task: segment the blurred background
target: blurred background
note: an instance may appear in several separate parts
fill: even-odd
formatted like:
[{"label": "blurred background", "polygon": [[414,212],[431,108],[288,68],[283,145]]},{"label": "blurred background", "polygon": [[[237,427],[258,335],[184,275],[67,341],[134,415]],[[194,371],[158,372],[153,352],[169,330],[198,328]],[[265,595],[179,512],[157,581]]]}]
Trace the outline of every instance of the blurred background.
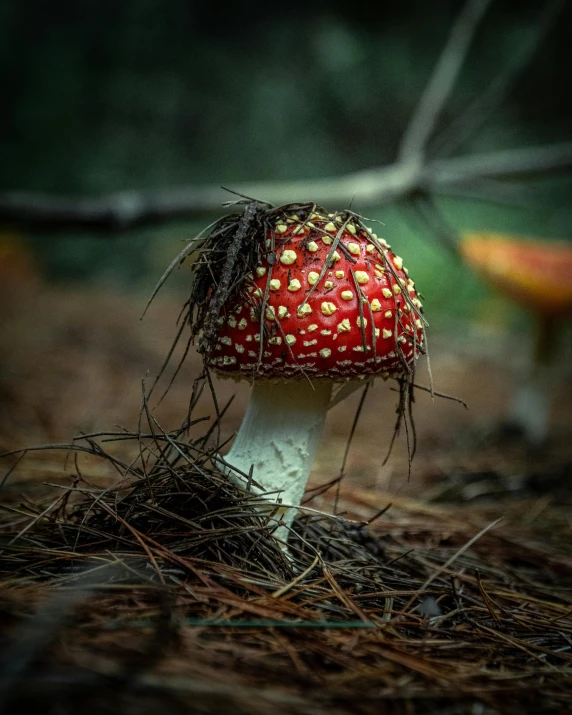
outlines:
[{"label": "blurred background", "polygon": [[[399,143],[463,3],[453,0],[291,2],[287,5],[170,0],[62,0],[54,5],[36,0],[4,0],[0,6],[0,62],[3,100],[0,115],[0,192],[23,191],[80,197],[120,191],[153,191],[188,185],[235,186],[248,180],[264,187],[278,181],[307,179],[309,201],[313,180],[394,163]],[[176,331],[175,321],[189,288],[189,268],[181,267],[141,322],[146,301],[161,273],[186,242],[217,215],[200,214],[125,230],[51,229],[20,221],[0,221],[0,367],[0,449],[71,438],[74,432],[137,424],[142,378],[158,371]],[[420,450],[408,482],[403,438],[387,466],[381,464],[394,427],[396,398],[389,385],[377,384],[368,401],[347,467],[364,485],[406,493],[437,488],[435,499],[444,496],[440,483],[466,491],[474,475],[484,475],[484,487],[472,485],[472,496],[571,478],[572,333],[566,316],[559,322],[553,359],[542,381],[549,404],[548,432],[533,444],[505,429],[516,389],[531,366],[532,315],[495,291],[447,249],[431,225],[422,220],[409,198],[377,206],[352,204],[353,209],[384,224],[377,230],[402,255],[425,300],[435,389],[467,401],[469,408],[420,394],[416,410]],[[430,159],[571,141],[572,8],[569,3],[493,1],[477,31],[458,80],[440,118],[428,150]],[[473,230],[572,241],[572,169],[516,180],[482,183],[477,191],[434,197],[439,217],[451,237]],[[337,474],[358,395],[330,414],[328,445],[319,456],[318,477]],[[501,73],[515,71],[498,107],[467,137],[457,120]],[[200,361],[192,354],[158,413],[166,429],[180,423]],[[221,399],[238,394],[228,414],[223,433],[232,434],[242,416],[249,387],[220,382]],[[420,367],[419,383],[429,385],[426,366]],[[210,415],[207,399],[201,409]]]}]

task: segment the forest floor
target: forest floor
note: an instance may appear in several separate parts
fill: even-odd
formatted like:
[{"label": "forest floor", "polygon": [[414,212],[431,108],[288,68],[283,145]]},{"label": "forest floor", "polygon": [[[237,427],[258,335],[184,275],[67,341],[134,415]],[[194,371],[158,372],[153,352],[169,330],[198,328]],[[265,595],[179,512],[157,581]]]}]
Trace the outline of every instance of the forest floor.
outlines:
[{"label": "forest floor", "polygon": [[[320,579],[316,575],[317,564],[300,545],[304,579],[288,573],[288,564],[279,567],[266,584],[247,585],[234,563],[232,577],[208,562],[176,597],[175,610],[203,623],[178,629],[176,646],[165,642],[165,632],[101,627],[105,615],[161,618],[161,609],[139,584],[126,595],[118,584],[95,599],[92,589],[80,605],[81,639],[64,618],[41,648],[54,647],[56,661],[75,667],[57,674],[86,689],[85,673],[96,674],[125,712],[149,712],[166,696],[172,712],[355,712],[452,713],[559,712],[572,704],[572,560],[572,494],[572,369],[564,364],[554,369],[552,419],[547,442],[534,448],[502,426],[523,364],[525,340],[473,327],[431,336],[431,364],[435,390],[463,400],[468,407],[418,391],[414,410],[418,447],[409,478],[405,434],[400,434],[388,464],[383,463],[395,422],[396,392],[379,380],[367,398],[350,448],[338,508],[347,517],[364,523],[388,506],[366,535],[334,522],[327,534],[319,526],[305,526],[324,547]],[[0,297],[3,339],[0,345],[0,452],[71,440],[77,433],[138,429],[143,378],[157,374],[173,338],[181,297],[161,296],[141,322],[144,298],[113,289],[56,287],[30,281]],[[54,484],[68,484],[80,468],[88,472],[93,488],[110,485],[109,472],[85,454],[74,467],[61,451],[33,452],[8,478],[0,496],[7,509],[48,502]],[[331,411],[310,484],[313,488],[338,476],[359,397],[357,393]],[[12,626],[26,615],[45,620],[42,578],[19,561],[17,579],[3,563],[2,618]],[[166,431],[175,429],[185,417],[194,378],[200,373],[200,358],[191,353],[164,401],[149,400],[158,424]],[[266,626],[210,628],[204,619],[288,619],[317,619],[320,599],[331,609],[330,616],[367,624],[312,631]],[[221,406],[235,394],[221,425],[222,442],[238,428],[248,398],[249,386],[222,379],[215,384]],[[34,529],[42,521],[32,509],[32,521],[6,522],[4,533],[13,536],[24,523],[33,524],[27,537],[53,544],[55,536]],[[23,704],[15,680],[0,681],[0,709]],[[113,671],[125,658],[138,675],[137,687],[113,681]],[[171,552],[140,549],[140,532],[131,545],[155,566],[175,558]],[[207,390],[194,410],[193,418],[214,416]],[[312,500],[312,508],[333,511],[333,490]],[[127,442],[109,447],[114,455],[132,458],[138,446]],[[144,636],[159,638],[161,657],[150,658]],[[348,565],[360,562],[370,576],[361,584]],[[72,703],[55,698],[52,712],[75,712]],[[91,694],[89,713],[112,712]],[[190,436],[204,434],[208,422],[200,422]],[[417,381],[428,386],[427,369],[421,368]],[[312,591],[312,599],[303,600],[303,587]],[[464,588],[469,606],[459,603]],[[44,664],[39,675],[53,677]]]},{"label": "forest floor", "polygon": [[[552,386],[552,414],[548,441],[535,449],[503,426],[523,367],[526,339],[464,325],[456,334],[429,334],[434,389],[464,401],[468,407],[417,390],[414,415],[419,447],[408,479],[406,434],[397,439],[391,458],[383,465],[396,420],[397,395],[391,382],[376,381],[365,403],[350,449],[346,470],[355,485],[396,495],[420,497],[431,486],[431,498],[475,498],[486,495],[488,490],[518,492],[530,482],[537,484],[546,472],[547,485],[554,485],[554,472],[572,461],[572,365],[557,365]],[[66,288],[34,284],[0,298],[0,316],[3,338],[0,344],[0,439],[4,449],[71,440],[76,433],[108,429],[115,425],[134,430],[139,414],[143,379],[147,376],[147,390],[161,367],[175,333],[175,321],[184,297],[159,297],[141,321],[145,297],[137,294],[121,295],[118,290]],[[331,411],[312,477],[312,484],[338,475],[359,397],[359,391]],[[193,381],[201,372],[201,359],[192,349],[171,389],[154,413],[164,429],[173,429],[181,423],[187,411]],[[239,428],[251,388],[245,382],[215,380],[216,395],[221,405],[236,396],[225,415],[221,436],[223,442]],[[214,410],[207,390],[195,409],[194,417],[213,417]],[[488,483],[462,494],[465,481],[478,473]],[[425,364],[420,366],[416,380],[422,385],[430,385]],[[167,385],[165,380],[156,395]]]}]

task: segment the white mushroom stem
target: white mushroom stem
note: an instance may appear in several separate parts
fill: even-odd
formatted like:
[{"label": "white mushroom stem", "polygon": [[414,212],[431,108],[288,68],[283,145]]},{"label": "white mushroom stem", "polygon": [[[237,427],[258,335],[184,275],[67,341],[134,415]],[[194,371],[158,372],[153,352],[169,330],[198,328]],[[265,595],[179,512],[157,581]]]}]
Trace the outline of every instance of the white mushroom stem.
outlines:
[{"label": "white mushroom stem", "polygon": [[[277,521],[281,517],[283,524],[273,533],[286,543],[289,529],[301,502],[323,429],[332,391],[332,382],[325,380],[304,380],[273,382],[265,379],[255,382],[249,404],[244,419],[230,451],[224,458],[227,464],[248,475],[252,466],[252,477],[262,489],[252,488],[255,492],[275,492],[268,495],[268,500],[274,503],[279,501],[286,506],[276,514]],[[246,481],[237,474],[230,474],[231,478],[244,487]]]},{"label": "white mushroom stem", "polygon": [[549,366],[543,365],[533,365],[528,374],[521,379],[520,384],[511,402],[509,414],[509,421],[521,429],[528,441],[534,444],[541,444],[548,436],[551,407],[551,370]]},{"label": "white mushroom stem", "polygon": [[554,360],[558,335],[558,321],[552,316],[536,314],[536,333],[533,339],[533,348],[530,355],[530,361],[519,381],[519,386],[511,402],[509,416],[509,422],[520,428],[528,441],[534,444],[540,444],[547,438],[549,429],[551,406],[551,390],[553,383]]}]

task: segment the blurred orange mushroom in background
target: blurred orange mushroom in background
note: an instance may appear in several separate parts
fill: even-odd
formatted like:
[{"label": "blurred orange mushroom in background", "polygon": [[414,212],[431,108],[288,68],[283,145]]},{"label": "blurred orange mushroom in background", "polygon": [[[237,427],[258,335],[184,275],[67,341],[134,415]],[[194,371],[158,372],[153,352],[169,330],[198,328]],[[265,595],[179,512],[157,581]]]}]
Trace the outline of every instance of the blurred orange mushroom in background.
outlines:
[{"label": "blurred orange mushroom in background", "polygon": [[532,314],[536,324],[533,357],[528,376],[520,385],[512,402],[509,419],[531,442],[541,442],[547,436],[550,411],[550,372],[557,346],[557,329],[562,320],[572,313],[572,242],[537,240],[485,232],[465,234],[460,243],[460,253],[465,262],[503,295],[513,300]]},{"label": "blurred orange mushroom in background", "polygon": [[13,288],[17,284],[29,284],[37,282],[41,276],[40,268],[31,248],[22,235],[15,232],[0,230],[0,286]]}]

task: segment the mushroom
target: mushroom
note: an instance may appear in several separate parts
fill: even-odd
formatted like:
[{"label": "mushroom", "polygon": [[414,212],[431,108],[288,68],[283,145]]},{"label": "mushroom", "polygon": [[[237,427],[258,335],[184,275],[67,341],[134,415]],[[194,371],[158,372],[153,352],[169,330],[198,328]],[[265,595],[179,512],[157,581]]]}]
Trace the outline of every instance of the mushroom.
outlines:
[{"label": "mushroom", "polygon": [[[303,495],[326,418],[334,384],[371,378],[411,377],[417,356],[423,351],[424,325],[418,293],[400,258],[352,212],[329,214],[313,204],[262,211],[251,222],[250,234],[241,245],[245,251],[255,243],[261,247],[248,274],[235,282],[237,287],[217,310],[217,319],[209,322],[204,311],[198,343],[206,364],[220,376],[251,380],[253,388],[248,408],[231,450],[223,459],[235,474],[250,475],[269,501],[283,503],[277,510],[281,522],[274,534],[284,542]],[[212,285],[205,301],[210,305],[218,302],[216,286]],[[225,252],[230,255],[232,242],[229,238]],[[217,277],[217,287],[223,283],[223,277]],[[234,229],[238,237],[243,224]]]},{"label": "mushroom", "polygon": [[572,311],[572,244],[561,241],[543,241],[490,233],[469,233],[464,235],[460,245],[460,250],[465,262],[505,296],[513,300],[531,313],[536,323],[533,353],[528,375],[521,383],[513,399],[510,411],[510,422],[519,427],[531,442],[540,442],[546,437],[549,419],[549,377],[557,343],[557,326],[564,316]]}]

